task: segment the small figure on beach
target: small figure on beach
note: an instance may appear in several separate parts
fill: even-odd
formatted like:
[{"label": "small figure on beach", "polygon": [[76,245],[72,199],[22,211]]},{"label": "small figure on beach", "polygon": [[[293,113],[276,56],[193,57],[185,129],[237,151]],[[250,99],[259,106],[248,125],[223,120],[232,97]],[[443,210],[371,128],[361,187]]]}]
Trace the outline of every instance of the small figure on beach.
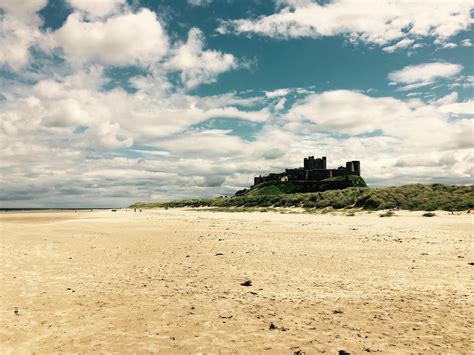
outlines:
[{"label": "small figure on beach", "polygon": [[136,212],[136,208],[134,208],[134,212]]},{"label": "small figure on beach", "polygon": [[471,214],[471,208],[468,208],[467,213],[467,214]]}]

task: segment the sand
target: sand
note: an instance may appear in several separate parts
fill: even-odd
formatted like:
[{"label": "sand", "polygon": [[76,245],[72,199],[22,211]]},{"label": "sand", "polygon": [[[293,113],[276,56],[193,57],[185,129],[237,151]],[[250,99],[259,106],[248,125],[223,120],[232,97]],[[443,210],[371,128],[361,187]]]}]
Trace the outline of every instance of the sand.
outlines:
[{"label": "sand", "polygon": [[[432,218],[421,217],[421,212],[397,212],[397,217],[380,218],[378,213],[359,213],[354,217],[327,214],[231,213],[176,209],[137,212],[127,211],[4,213],[0,214],[1,228],[2,265],[0,299],[0,352],[32,353],[71,352],[245,353],[291,354],[300,351],[312,354],[344,350],[353,354],[369,352],[398,353],[473,353],[473,309],[472,282],[474,255],[472,248],[473,218],[467,215],[452,216],[443,211]],[[252,281],[252,286],[240,286],[246,280]]]}]

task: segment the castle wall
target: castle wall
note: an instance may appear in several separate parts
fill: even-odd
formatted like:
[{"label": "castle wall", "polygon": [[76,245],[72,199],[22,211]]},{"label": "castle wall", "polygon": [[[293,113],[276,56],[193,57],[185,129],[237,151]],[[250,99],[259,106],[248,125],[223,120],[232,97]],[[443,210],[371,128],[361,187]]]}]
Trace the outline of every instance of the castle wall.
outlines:
[{"label": "castle wall", "polygon": [[345,167],[343,166],[336,169],[327,169],[327,161],[326,157],[319,158],[315,159],[313,155],[304,159],[304,167],[293,169],[285,169],[285,173],[272,173],[266,176],[254,177],[254,185],[258,185],[260,183],[268,181],[318,181],[333,177],[336,177],[348,175],[360,175],[360,161],[347,161]]}]

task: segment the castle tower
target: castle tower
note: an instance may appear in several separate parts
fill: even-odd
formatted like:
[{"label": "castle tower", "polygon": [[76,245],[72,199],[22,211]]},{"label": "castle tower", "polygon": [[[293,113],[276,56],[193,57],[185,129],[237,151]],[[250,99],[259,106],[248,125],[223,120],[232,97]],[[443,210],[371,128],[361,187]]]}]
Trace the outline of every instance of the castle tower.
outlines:
[{"label": "castle tower", "polygon": [[323,156],[322,159],[322,169],[326,170],[327,168],[327,161],[325,156]]},{"label": "castle tower", "polygon": [[354,163],[352,162],[346,162],[346,170],[352,174],[353,174],[355,170]]},{"label": "castle tower", "polygon": [[354,169],[354,173],[355,175],[359,175],[360,177],[361,173],[361,168],[360,161],[352,161],[352,162]]},{"label": "castle tower", "polygon": [[321,158],[317,158],[315,161],[314,169],[322,169],[322,162]]},{"label": "castle tower", "polygon": [[311,170],[315,168],[315,161],[314,156],[309,156],[308,158],[304,158],[304,169],[307,170]]}]

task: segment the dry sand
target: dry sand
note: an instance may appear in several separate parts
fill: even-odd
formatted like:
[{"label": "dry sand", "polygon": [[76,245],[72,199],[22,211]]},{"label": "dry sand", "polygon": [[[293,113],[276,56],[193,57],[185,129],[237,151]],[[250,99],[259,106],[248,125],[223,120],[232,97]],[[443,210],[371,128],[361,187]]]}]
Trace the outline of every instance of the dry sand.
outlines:
[{"label": "dry sand", "polygon": [[[354,216],[263,213],[229,213],[170,209],[139,212],[127,211],[4,213],[0,215],[2,250],[0,352],[78,352],[245,353],[292,354],[300,350],[310,354],[343,350],[353,353],[375,352],[392,353],[473,353],[473,311],[472,282],[474,255],[472,249],[473,219],[469,215],[453,216],[441,211],[435,218],[420,217],[422,213],[397,212],[397,217],[381,218],[375,213]],[[250,279],[253,285],[248,288],[239,284]]]}]

